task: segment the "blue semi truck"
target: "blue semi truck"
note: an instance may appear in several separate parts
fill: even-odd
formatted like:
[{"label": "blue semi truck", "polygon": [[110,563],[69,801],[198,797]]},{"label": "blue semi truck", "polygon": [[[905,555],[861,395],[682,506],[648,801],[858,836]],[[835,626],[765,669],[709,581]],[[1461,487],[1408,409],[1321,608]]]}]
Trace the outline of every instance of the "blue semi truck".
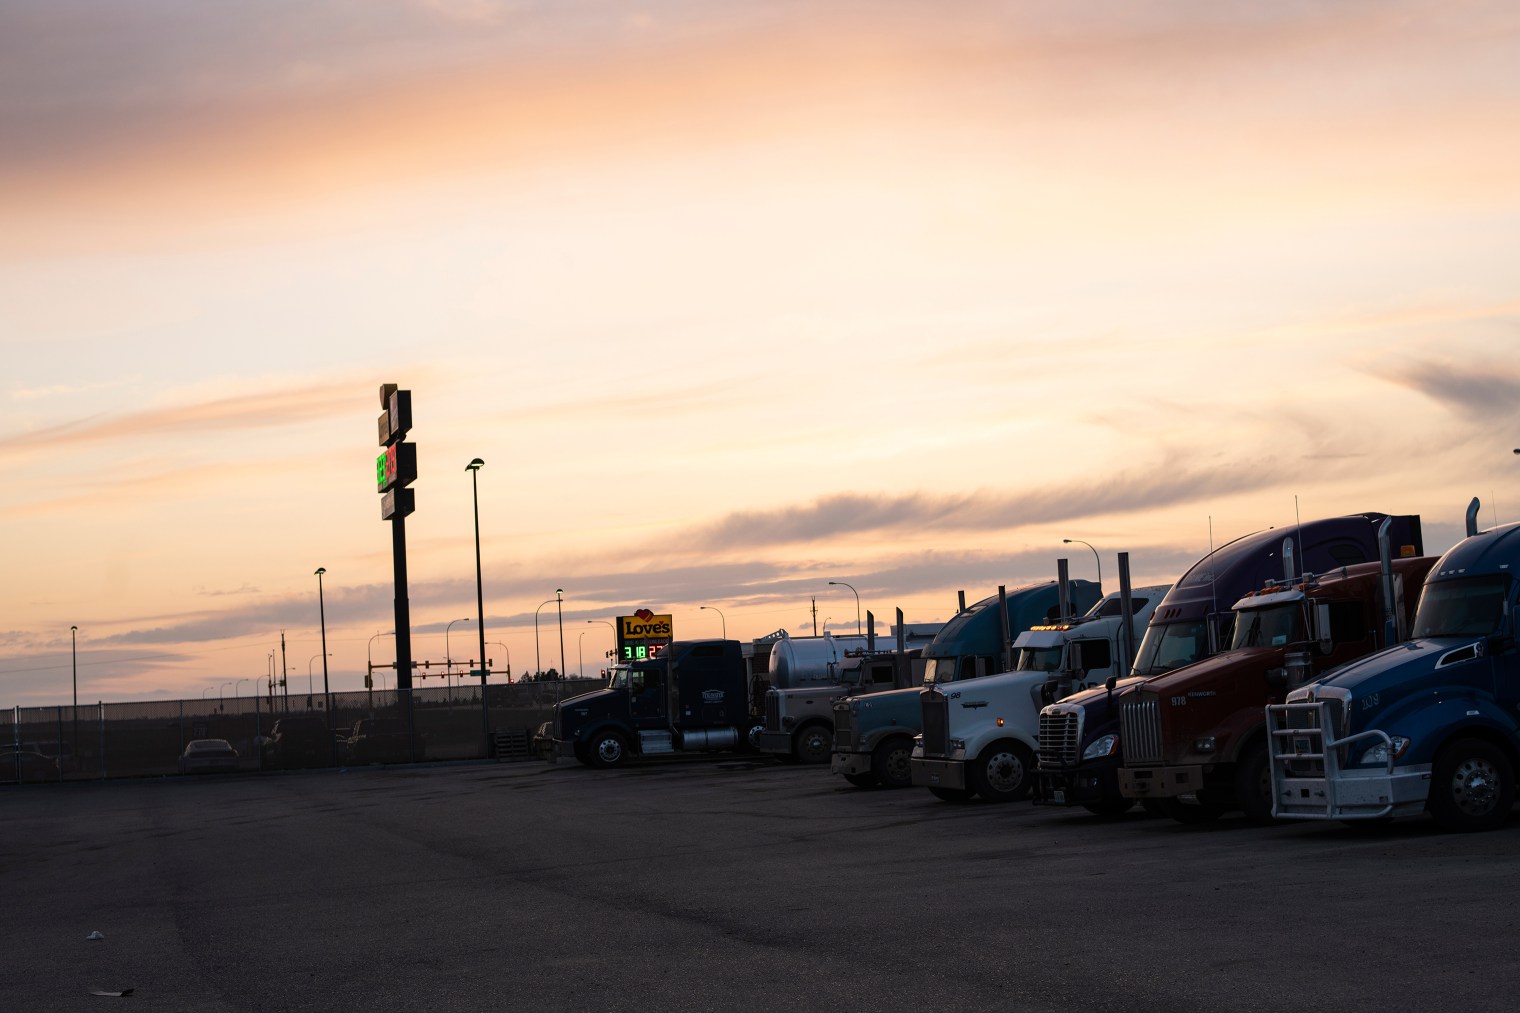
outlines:
[{"label": "blue semi truck", "polygon": [[1520,524],[1477,532],[1475,500],[1468,514],[1468,536],[1440,558],[1424,583],[1408,641],[1337,669],[1290,694],[1285,703],[1267,708],[1274,814],[1283,819],[1367,821],[1428,812],[1442,828],[1457,831],[1494,829],[1507,821],[1516,795],[1516,771],[1520,769],[1520,657],[1516,647],[1516,611],[1520,606]]},{"label": "blue semi truck", "polygon": [[[1030,627],[1058,617],[1060,606],[1058,582],[1049,581],[990,596],[955,615],[922,651],[925,670],[923,686],[939,686],[993,675],[1010,670],[1012,640]],[[922,726],[920,688],[916,687],[846,696],[834,701],[834,744],[831,769],[856,786],[904,787],[911,783],[910,755]],[[1086,612],[1101,597],[1098,584],[1084,580],[1068,581],[1069,611]]]},{"label": "blue semi truck", "polygon": [[[1322,572],[1379,559],[1378,529],[1390,515],[1373,512],[1315,520],[1284,529],[1270,529],[1243,536],[1208,553],[1181,577],[1152,614],[1129,679],[1081,692],[1041,710],[1038,740],[1042,743],[1034,797],[1039,804],[1112,808],[1120,806],[1119,769],[1124,765],[1119,723],[1119,699],[1142,680],[1162,675],[1215,655],[1230,647],[1235,616],[1232,607],[1239,599],[1292,569]],[[1388,535],[1398,557],[1423,555],[1423,539],[1418,515],[1392,516]],[[1284,540],[1296,558],[1284,560]]]}]

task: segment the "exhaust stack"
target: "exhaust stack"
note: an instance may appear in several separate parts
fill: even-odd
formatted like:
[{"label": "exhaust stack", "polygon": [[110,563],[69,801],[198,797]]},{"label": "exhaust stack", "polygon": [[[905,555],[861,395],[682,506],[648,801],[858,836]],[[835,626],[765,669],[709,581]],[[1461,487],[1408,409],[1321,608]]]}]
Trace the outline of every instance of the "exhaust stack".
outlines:
[{"label": "exhaust stack", "polygon": [[1070,616],[1069,573],[1069,567],[1068,560],[1060,557],[1057,561],[1058,571],[1058,596],[1059,618],[1063,620]]},{"label": "exhaust stack", "polygon": [[1478,535],[1480,532],[1478,525],[1478,516],[1480,508],[1480,500],[1475,496],[1471,501],[1466,512],[1466,536],[1471,537]]}]

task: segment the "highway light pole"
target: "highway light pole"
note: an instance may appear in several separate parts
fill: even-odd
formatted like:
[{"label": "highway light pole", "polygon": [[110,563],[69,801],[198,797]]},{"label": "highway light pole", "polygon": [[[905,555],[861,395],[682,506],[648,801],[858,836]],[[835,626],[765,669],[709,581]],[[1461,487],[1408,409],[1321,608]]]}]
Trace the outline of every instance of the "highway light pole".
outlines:
[{"label": "highway light pole", "polygon": [[71,665],[73,676],[73,717],[74,739],[73,746],[76,757],[79,753],[78,730],[77,666],[77,625],[71,625]]},{"label": "highway light pole", "polygon": [[535,679],[542,675],[541,658],[541,653],[539,645],[539,630],[538,619],[541,609],[547,605],[556,601],[556,599],[548,599],[541,603],[535,610],[534,620],[535,642],[535,658],[536,670],[534,674]]},{"label": "highway light pole", "polygon": [[452,625],[458,622],[466,621],[470,621],[468,617],[449,621],[446,627],[446,680],[451,690],[452,687],[451,679],[452,671],[451,650],[449,644],[449,635]]},{"label": "highway light pole", "polygon": [[324,693],[325,707],[329,717],[329,725],[331,725],[332,701],[330,691],[328,657],[325,635],[325,601],[323,591],[322,577],[325,573],[325,567],[319,567],[313,573],[318,577],[319,589],[319,615],[321,630],[322,655],[324,662]]},{"label": "highway light pole", "polygon": [[556,589],[556,599],[558,619],[561,661],[560,670],[560,677],[562,680],[565,676],[565,655],[563,635],[562,598],[563,589]]},{"label": "highway light pole", "polygon": [[1097,550],[1091,544],[1086,541],[1068,538],[1063,540],[1063,544],[1082,544],[1088,547],[1093,553],[1097,567],[1097,574],[1098,592],[1101,597],[1102,593],[1102,586],[1101,563]]},{"label": "highway light pole", "polygon": [[852,585],[846,582],[840,581],[828,581],[829,585],[845,586],[851,590],[854,595],[857,607],[857,636],[862,635],[860,598],[858,593]]},{"label": "highway light pole", "polygon": [[607,654],[612,664],[622,659],[616,658],[617,650],[617,631],[615,625],[609,621],[601,620],[587,620],[587,624],[596,623],[600,623],[609,626],[613,631],[613,647]]},{"label": "highway light pole", "polygon": [[722,632],[722,638],[726,641],[726,618],[721,610],[714,606],[701,605],[698,609],[715,611],[719,614]]},{"label": "highway light pole", "polygon": [[477,579],[477,606],[479,653],[479,670],[481,682],[481,702],[483,729],[486,745],[486,755],[490,754],[490,735],[487,693],[487,679],[489,668],[486,658],[486,647],[483,612],[483,592],[478,501],[478,472],[485,462],[479,458],[474,458],[466,467],[471,474],[474,523],[476,575]]}]

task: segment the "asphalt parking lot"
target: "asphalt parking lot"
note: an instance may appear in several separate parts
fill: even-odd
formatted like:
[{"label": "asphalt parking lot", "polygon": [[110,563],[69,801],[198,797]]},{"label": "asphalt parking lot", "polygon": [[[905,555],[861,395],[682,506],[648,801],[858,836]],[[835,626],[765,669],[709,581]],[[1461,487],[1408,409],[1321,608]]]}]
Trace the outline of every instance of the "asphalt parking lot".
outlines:
[{"label": "asphalt parking lot", "polygon": [[[1367,833],[1314,823],[1255,829],[1231,818],[1200,829],[1136,814],[1113,821],[1026,805],[948,805],[915,788],[898,792],[853,790],[824,769],[683,760],[608,772],[534,763],[457,765],[14,787],[1,790],[0,869],[7,899],[1,1008],[34,1011],[122,1008],[141,1010],[929,1010],[1512,1009],[1519,979],[1514,912],[1520,820],[1491,835],[1447,836],[1418,820]],[[91,994],[132,989],[125,999]]]}]

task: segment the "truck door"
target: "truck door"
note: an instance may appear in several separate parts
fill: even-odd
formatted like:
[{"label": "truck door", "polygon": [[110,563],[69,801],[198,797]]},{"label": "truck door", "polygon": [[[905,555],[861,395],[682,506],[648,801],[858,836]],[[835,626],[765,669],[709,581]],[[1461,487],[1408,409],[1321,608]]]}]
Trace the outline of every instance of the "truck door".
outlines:
[{"label": "truck door", "polygon": [[629,675],[629,708],[630,716],[635,725],[649,726],[663,724],[666,710],[667,691],[664,666],[652,665],[646,668],[641,667],[633,669]]}]

